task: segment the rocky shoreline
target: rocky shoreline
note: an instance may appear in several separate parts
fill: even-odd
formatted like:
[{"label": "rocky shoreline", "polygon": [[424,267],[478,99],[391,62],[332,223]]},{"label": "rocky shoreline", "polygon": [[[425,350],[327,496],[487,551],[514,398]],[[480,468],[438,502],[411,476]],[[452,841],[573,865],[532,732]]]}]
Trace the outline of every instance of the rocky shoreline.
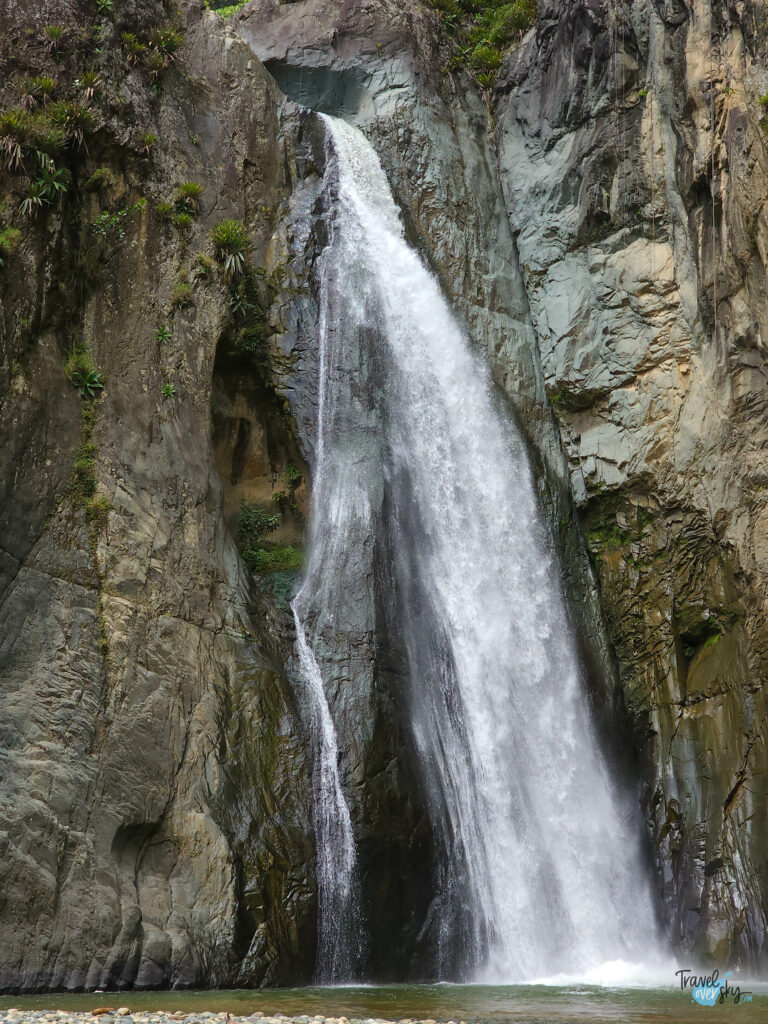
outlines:
[{"label": "rocky shoreline", "polygon": [[[259,1011],[243,1016],[225,1012],[191,1012],[181,1011],[173,1012],[138,1010],[133,1012],[126,1006],[102,1006],[89,1011],[70,1012],[62,1010],[25,1010],[14,1008],[0,1011],[0,1024],[30,1024],[34,1022],[50,1022],[54,1024],[168,1024],[182,1022],[189,1024],[215,1024],[220,1021],[224,1024],[300,1024],[439,1024],[433,1019],[418,1020],[409,1018],[396,1021],[379,1018],[356,1018],[301,1015],[292,1017],[278,1013],[272,1016]],[[466,1022],[448,1021],[444,1024],[466,1024]]]}]

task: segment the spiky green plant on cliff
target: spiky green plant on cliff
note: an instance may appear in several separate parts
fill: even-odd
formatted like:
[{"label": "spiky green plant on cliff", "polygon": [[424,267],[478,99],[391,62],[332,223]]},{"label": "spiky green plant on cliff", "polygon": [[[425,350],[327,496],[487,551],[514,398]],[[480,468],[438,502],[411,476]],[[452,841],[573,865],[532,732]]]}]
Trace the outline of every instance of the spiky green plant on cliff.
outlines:
[{"label": "spiky green plant on cliff", "polygon": [[49,53],[54,56],[57,56],[62,48],[66,34],[66,27],[56,24],[43,26],[43,33]]},{"label": "spiky green plant on cliff", "polygon": [[125,60],[128,65],[135,65],[146,51],[147,47],[144,43],[139,40],[135,33],[126,31],[121,33],[121,40],[125,54]]},{"label": "spiky green plant on cliff", "polygon": [[224,272],[228,280],[235,280],[243,276],[246,266],[247,255],[251,246],[245,227],[241,222],[233,219],[225,219],[215,225],[211,232],[211,239],[213,243],[216,257],[223,266]]}]

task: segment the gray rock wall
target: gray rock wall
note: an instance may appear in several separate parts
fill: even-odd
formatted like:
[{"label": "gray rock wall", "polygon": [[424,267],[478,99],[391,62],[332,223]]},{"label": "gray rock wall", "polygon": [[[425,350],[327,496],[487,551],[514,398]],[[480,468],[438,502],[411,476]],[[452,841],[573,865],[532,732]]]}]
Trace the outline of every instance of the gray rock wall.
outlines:
[{"label": "gray rock wall", "polygon": [[[216,275],[196,282],[193,304],[175,311],[170,300],[180,273],[191,274],[196,250],[206,248],[209,227],[226,215],[248,221],[257,260],[266,262],[272,217],[286,190],[276,88],[245,45],[192,7],[180,65],[168,72],[158,99],[133,72],[124,85],[136,124],[122,111],[116,127],[106,111],[72,192],[100,165],[112,168],[115,196],[82,192],[84,234],[79,237],[65,207],[34,223],[2,281],[3,581],[0,636],[2,746],[0,750],[0,988],[259,983],[309,979],[313,968],[314,898],[309,771],[299,717],[285,671],[285,614],[267,606],[249,581],[222,517],[222,482],[216,471],[210,430],[215,353],[229,315],[227,296]],[[125,208],[146,197],[103,262],[100,283],[83,294],[71,272],[90,237],[86,227],[101,208]],[[186,237],[160,221],[154,209],[184,180],[205,182],[200,215]],[[62,360],[73,342],[89,349],[107,384],[98,403],[84,402],[66,379]],[[47,13],[11,8],[1,18],[3,36],[17,44],[27,25],[39,29]],[[117,146],[141,126],[153,126],[160,140],[150,161]],[[87,23],[75,5],[62,12],[73,26]],[[172,333],[167,343],[157,339],[157,326],[166,324]],[[160,385],[171,381],[178,393],[163,399]]]},{"label": "gray rock wall", "polygon": [[765,640],[766,577],[763,563],[766,291],[764,212],[766,153],[759,97],[766,91],[766,12],[763,4],[610,2],[542,2],[539,26],[507,61],[496,92],[497,135],[502,180],[536,332],[547,391],[558,418],[580,520],[598,568],[604,606],[644,764],[644,804],[661,879],[665,916],[671,936],[685,948],[721,962],[759,962],[765,953],[767,894]]}]

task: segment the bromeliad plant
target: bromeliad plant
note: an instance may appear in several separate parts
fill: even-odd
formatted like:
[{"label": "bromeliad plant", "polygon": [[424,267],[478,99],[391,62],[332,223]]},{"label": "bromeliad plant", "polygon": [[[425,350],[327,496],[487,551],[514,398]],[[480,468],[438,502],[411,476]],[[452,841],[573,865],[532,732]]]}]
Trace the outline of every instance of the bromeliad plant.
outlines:
[{"label": "bromeliad plant", "polygon": [[121,39],[125,53],[126,63],[131,66],[137,64],[140,59],[146,51],[147,47],[144,43],[143,44],[133,32],[121,32]]},{"label": "bromeliad plant", "polygon": [[183,183],[177,187],[174,200],[177,211],[186,213],[192,215],[196,215],[199,211],[200,200],[204,192],[204,187],[197,182],[191,181]]},{"label": "bromeliad plant", "polygon": [[51,205],[59,195],[66,192],[71,176],[67,170],[57,168],[52,158],[39,151],[38,156],[38,169],[36,179],[29,184],[26,195],[21,204],[21,211],[28,216],[33,217],[46,205]]},{"label": "bromeliad plant", "polygon": [[81,397],[86,397],[91,398],[95,397],[97,391],[102,390],[104,386],[102,382],[100,373],[94,370],[83,369],[74,370],[70,379],[72,384],[77,388]]},{"label": "bromeliad plant", "polygon": [[49,114],[52,124],[66,132],[68,139],[81,149],[85,144],[85,136],[94,128],[94,121],[93,116],[89,108],[76,103],[72,103],[62,100],[51,103]]},{"label": "bromeliad plant", "polygon": [[226,219],[215,225],[211,232],[211,237],[214,247],[216,258],[223,268],[225,277],[228,281],[236,281],[245,274],[247,257],[251,244],[244,226],[239,220]]},{"label": "bromeliad plant", "polygon": [[102,85],[102,77],[100,73],[93,69],[88,69],[81,74],[74,82],[74,86],[81,90],[86,100],[92,100],[95,94]]},{"label": "bromeliad plant", "polygon": [[156,52],[151,52],[145,56],[144,63],[147,71],[154,84],[158,85],[160,75],[166,66],[166,62],[162,55]]},{"label": "bromeliad plant", "polygon": [[29,104],[34,106],[37,102],[44,107],[50,102],[56,89],[57,84],[56,80],[46,75],[38,75],[26,80],[23,89],[23,97]]},{"label": "bromeliad plant", "polygon": [[31,123],[29,114],[25,111],[17,109],[0,112],[0,154],[7,169],[13,171],[18,169],[23,165],[24,147],[30,137]]},{"label": "bromeliad plant", "polygon": [[150,155],[153,147],[157,141],[157,137],[154,133],[148,132],[144,132],[139,137],[142,151],[146,156]]},{"label": "bromeliad plant", "polygon": [[183,45],[184,39],[183,33],[171,26],[167,25],[151,31],[149,36],[150,46],[163,56],[164,60],[168,63],[172,62]]},{"label": "bromeliad plant", "polygon": [[62,48],[66,32],[65,27],[57,24],[43,26],[43,33],[49,53],[53,56],[57,56]]}]

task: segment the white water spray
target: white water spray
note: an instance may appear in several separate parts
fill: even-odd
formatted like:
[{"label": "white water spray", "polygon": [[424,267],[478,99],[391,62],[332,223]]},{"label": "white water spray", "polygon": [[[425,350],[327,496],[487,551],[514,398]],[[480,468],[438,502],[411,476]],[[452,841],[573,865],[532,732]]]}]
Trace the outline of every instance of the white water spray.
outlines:
[{"label": "white water spray", "polygon": [[[517,431],[496,411],[488,369],[475,355],[435,281],[407,242],[384,173],[370,144],[357,129],[325,116],[330,145],[324,195],[330,207],[329,240],[321,258],[320,389],[310,562],[295,608],[300,664],[315,707],[315,816],[320,894],[320,954],[337,958],[325,978],[339,980],[344,939],[337,931],[353,899],[354,841],[339,776],[337,743],[314,647],[334,624],[335,593],[349,588],[371,586],[355,574],[356,557],[383,522],[409,675],[407,715],[424,774],[433,829],[442,854],[430,931],[440,977],[505,982],[588,971],[607,961],[639,962],[653,955],[658,943],[646,873],[639,854],[638,824],[613,790],[591,725],[553,557],[541,520],[525,450]],[[384,494],[389,512],[380,517]]]}]

